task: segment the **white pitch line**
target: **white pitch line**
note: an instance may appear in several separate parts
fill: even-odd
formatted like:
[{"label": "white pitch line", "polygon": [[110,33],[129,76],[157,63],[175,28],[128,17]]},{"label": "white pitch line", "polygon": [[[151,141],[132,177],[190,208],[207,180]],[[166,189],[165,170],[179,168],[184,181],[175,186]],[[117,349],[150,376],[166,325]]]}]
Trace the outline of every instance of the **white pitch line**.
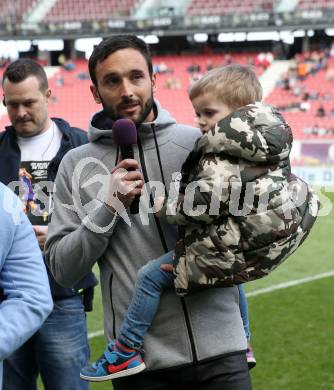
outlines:
[{"label": "white pitch line", "polygon": [[99,331],[89,333],[88,335],[88,339],[91,339],[96,337],[101,336],[105,333],[104,332],[103,330],[99,330]]},{"label": "white pitch line", "polygon": [[334,276],[334,270],[327,272],[300,279],[294,280],[288,282],[282,283],[265,288],[264,288],[250,292],[246,294],[247,297],[251,297],[269,293],[276,290],[285,289],[290,287],[295,286],[314,281],[320,279]]},{"label": "white pitch line", "polygon": [[[300,285],[303,284],[328,277],[330,277],[334,276],[334,270],[327,272],[308,277],[300,279],[293,280],[288,282],[282,283],[265,288],[260,289],[250,292],[245,295],[248,297],[252,297],[264,294],[270,293],[277,290],[284,289],[294,286]],[[104,330],[99,330],[101,331],[92,332],[88,334],[88,339],[92,339],[92,338],[100,336],[104,334]]]}]

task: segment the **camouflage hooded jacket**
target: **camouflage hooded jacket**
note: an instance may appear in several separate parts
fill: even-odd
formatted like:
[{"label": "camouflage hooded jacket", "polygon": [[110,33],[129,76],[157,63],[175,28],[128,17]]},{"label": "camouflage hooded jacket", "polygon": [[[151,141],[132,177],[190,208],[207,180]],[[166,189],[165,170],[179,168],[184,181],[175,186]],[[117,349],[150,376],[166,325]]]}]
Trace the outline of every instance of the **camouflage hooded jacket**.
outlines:
[{"label": "camouflage hooded jacket", "polygon": [[316,218],[319,207],[318,199],[305,183],[291,173],[289,157],[293,139],[291,130],[280,114],[273,107],[259,103],[243,107],[217,123],[215,128],[200,137],[183,165],[179,192],[174,199],[169,198],[162,212],[170,223],[179,224],[179,239],[176,246],[174,263],[175,285],[177,293],[183,295],[202,288],[230,286],[263,277],[273,270],[298,248],[309,232]]}]

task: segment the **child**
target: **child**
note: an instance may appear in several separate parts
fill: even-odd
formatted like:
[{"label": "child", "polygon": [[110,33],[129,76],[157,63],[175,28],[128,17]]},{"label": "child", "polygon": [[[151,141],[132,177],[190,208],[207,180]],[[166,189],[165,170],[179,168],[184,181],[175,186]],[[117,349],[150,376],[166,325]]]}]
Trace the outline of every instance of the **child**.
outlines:
[{"label": "child", "polygon": [[[110,343],[101,358],[93,364],[82,369],[81,378],[94,381],[107,380],[137,373],[145,369],[141,351],[146,333],[158,309],[161,292],[174,286],[178,295],[184,295],[204,288],[215,287],[226,287],[240,284],[266,275],[279,264],[299,246],[309,231],[317,215],[318,203],[313,194],[306,190],[307,200],[298,208],[293,201],[289,183],[292,177],[290,170],[289,155],[292,143],[291,130],[274,108],[260,104],[262,89],[256,76],[249,66],[230,65],[211,70],[190,88],[190,97],[198,118],[199,126],[203,134],[199,139],[183,165],[178,199],[167,199],[159,213],[170,222],[179,224],[179,237],[175,250],[149,262],[139,270],[134,294],[116,341]],[[255,199],[249,199],[248,183],[252,184]],[[205,211],[198,214],[196,209],[205,205]],[[262,194],[267,194],[265,209]],[[294,177],[295,181],[300,184],[300,180]]]}]

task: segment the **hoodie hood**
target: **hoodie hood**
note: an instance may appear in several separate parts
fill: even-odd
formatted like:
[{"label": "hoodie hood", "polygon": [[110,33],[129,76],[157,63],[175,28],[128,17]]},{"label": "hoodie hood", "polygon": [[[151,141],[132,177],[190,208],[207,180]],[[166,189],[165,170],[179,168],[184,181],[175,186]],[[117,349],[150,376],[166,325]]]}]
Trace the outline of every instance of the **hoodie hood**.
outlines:
[{"label": "hoodie hood", "polygon": [[[153,130],[156,134],[158,145],[161,145],[171,140],[176,129],[176,121],[167,110],[163,109],[158,101],[154,100],[154,109],[156,112],[156,116],[155,121],[143,123],[137,126],[139,138],[145,150],[155,147],[153,132]],[[93,115],[89,123],[88,138],[90,142],[102,142],[105,144],[114,144],[112,131],[113,121],[105,115],[104,111],[102,110]]]},{"label": "hoodie hood", "polygon": [[217,123],[214,129],[203,135],[197,145],[198,149],[202,153],[223,153],[250,161],[276,163],[284,160],[288,158],[292,145],[293,138],[291,129],[277,110],[273,107],[259,102],[242,107]]}]

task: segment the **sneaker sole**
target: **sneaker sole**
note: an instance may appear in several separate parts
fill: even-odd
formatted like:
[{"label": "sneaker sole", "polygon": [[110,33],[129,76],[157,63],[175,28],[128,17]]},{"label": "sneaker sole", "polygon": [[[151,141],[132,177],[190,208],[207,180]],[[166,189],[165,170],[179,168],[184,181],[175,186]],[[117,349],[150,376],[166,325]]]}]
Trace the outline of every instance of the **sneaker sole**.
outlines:
[{"label": "sneaker sole", "polygon": [[136,374],[144,370],[145,370],[146,366],[144,362],[139,365],[139,366],[125,370],[119,371],[119,372],[103,376],[96,377],[94,376],[90,376],[84,375],[80,373],[80,378],[87,381],[96,382],[111,380],[116,378],[128,376]]}]

